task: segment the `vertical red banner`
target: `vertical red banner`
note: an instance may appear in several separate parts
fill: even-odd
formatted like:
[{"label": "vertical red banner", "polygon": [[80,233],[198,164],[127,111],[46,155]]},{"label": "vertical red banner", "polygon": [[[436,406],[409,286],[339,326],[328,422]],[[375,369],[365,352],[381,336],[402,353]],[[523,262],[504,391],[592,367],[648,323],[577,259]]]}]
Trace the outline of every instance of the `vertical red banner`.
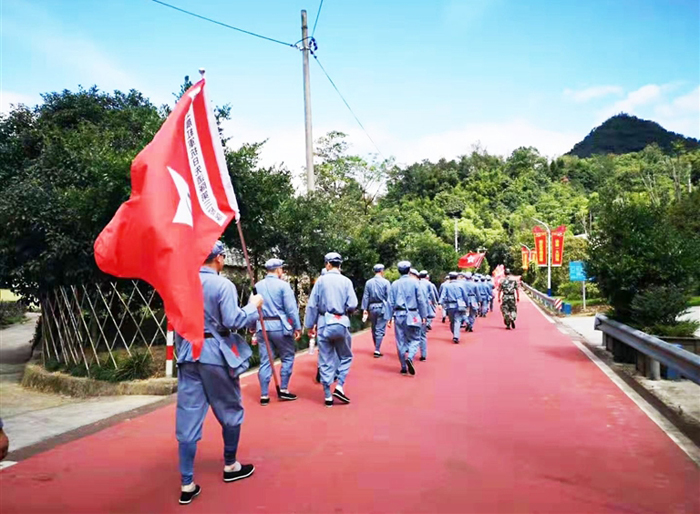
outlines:
[{"label": "vertical red banner", "polygon": [[536,250],[532,249],[530,252],[529,260],[531,263],[536,262]]},{"label": "vertical red banner", "polygon": [[552,231],[552,266],[562,266],[563,261],[564,241],[564,236],[566,228],[563,224]]},{"label": "vertical red banner", "polygon": [[545,230],[538,226],[535,226],[533,229],[535,248],[536,258],[536,262],[538,266],[547,266],[548,262],[547,251],[547,234]]},{"label": "vertical red banner", "polygon": [[522,248],[521,246],[522,265],[522,269],[526,271],[529,267],[530,257],[530,250],[527,248],[523,246]]}]

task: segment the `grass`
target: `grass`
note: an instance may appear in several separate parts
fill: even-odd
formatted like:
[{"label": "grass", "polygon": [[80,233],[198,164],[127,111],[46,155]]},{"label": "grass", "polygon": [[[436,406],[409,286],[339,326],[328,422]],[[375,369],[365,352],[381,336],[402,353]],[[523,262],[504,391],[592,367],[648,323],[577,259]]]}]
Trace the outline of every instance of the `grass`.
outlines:
[{"label": "grass", "polygon": [[700,296],[694,296],[692,297],[691,297],[688,303],[688,307],[693,307],[700,306]]},{"label": "grass", "polygon": [[0,301],[0,327],[4,328],[11,325],[25,321],[25,308],[21,303],[14,301]]}]

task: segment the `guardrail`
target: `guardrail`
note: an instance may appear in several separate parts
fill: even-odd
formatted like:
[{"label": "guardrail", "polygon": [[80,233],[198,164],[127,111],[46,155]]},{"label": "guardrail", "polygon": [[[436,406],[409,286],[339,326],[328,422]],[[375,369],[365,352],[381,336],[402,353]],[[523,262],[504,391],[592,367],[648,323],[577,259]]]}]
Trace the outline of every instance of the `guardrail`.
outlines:
[{"label": "guardrail", "polygon": [[658,338],[636,329],[598,314],[595,319],[595,329],[603,332],[603,340],[607,349],[617,355],[625,354],[625,349],[619,346],[624,345],[636,350],[638,368],[640,357],[644,358],[643,366],[649,378],[656,380],[660,379],[660,364],[677,371],[683,376],[700,385],[700,356],[665,342]]},{"label": "guardrail", "polygon": [[544,305],[556,311],[561,311],[562,307],[562,303],[561,299],[555,298],[550,297],[527,284],[523,281],[520,282],[524,290],[528,291],[534,298]]}]

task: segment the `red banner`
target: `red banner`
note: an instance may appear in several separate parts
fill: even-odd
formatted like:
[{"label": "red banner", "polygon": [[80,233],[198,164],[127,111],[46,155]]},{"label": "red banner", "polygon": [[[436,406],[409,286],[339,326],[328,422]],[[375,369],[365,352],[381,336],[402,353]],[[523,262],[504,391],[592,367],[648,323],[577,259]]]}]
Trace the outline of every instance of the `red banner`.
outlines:
[{"label": "red banner", "polygon": [[472,252],[465,255],[460,258],[458,263],[458,267],[462,269],[467,268],[471,268],[478,269],[480,266],[485,256],[485,253],[476,253]]},{"label": "red banner", "polygon": [[522,269],[526,271],[529,267],[530,257],[530,250],[527,248],[523,246],[522,248],[521,246],[522,265]]},{"label": "red banner", "polygon": [[566,228],[563,224],[552,231],[552,266],[562,266],[563,261],[564,241],[564,236]]},{"label": "red banner", "polygon": [[538,266],[547,266],[548,262],[547,251],[547,234],[545,230],[538,226],[535,226],[533,229],[535,248],[536,258],[535,260]]},{"label": "red banner", "polygon": [[530,251],[529,261],[532,263],[536,262],[536,249],[535,251],[534,249]]}]

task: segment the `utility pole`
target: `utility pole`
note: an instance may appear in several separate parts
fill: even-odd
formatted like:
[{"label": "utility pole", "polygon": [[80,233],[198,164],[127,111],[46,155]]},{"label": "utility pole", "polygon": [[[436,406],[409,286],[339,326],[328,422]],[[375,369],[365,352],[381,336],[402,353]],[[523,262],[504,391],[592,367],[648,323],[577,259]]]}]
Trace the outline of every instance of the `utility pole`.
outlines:
[{"label": "utility pole", "polygon": [[550,298],[552,296],[551,277],[551,261],[552,263],[551,254],[551,229],[547,224],[542,221],[535,218],[531,218],[535,221],[545,227],[547,234],[548,263],[547,268],[548,266],[548,279],[547,294]]},{"label": "utility pole", "polygon": [[311,103],[310,82],[309,59],[310,50],[308,34],[307,14],[306,10],[301,10],[302,34],[303,73],[304,95],[305,121],[306,159],[307,189],[308,193],[314,191],[315,187],[315,181],[313,159],[313,145],[312,126]]}]

